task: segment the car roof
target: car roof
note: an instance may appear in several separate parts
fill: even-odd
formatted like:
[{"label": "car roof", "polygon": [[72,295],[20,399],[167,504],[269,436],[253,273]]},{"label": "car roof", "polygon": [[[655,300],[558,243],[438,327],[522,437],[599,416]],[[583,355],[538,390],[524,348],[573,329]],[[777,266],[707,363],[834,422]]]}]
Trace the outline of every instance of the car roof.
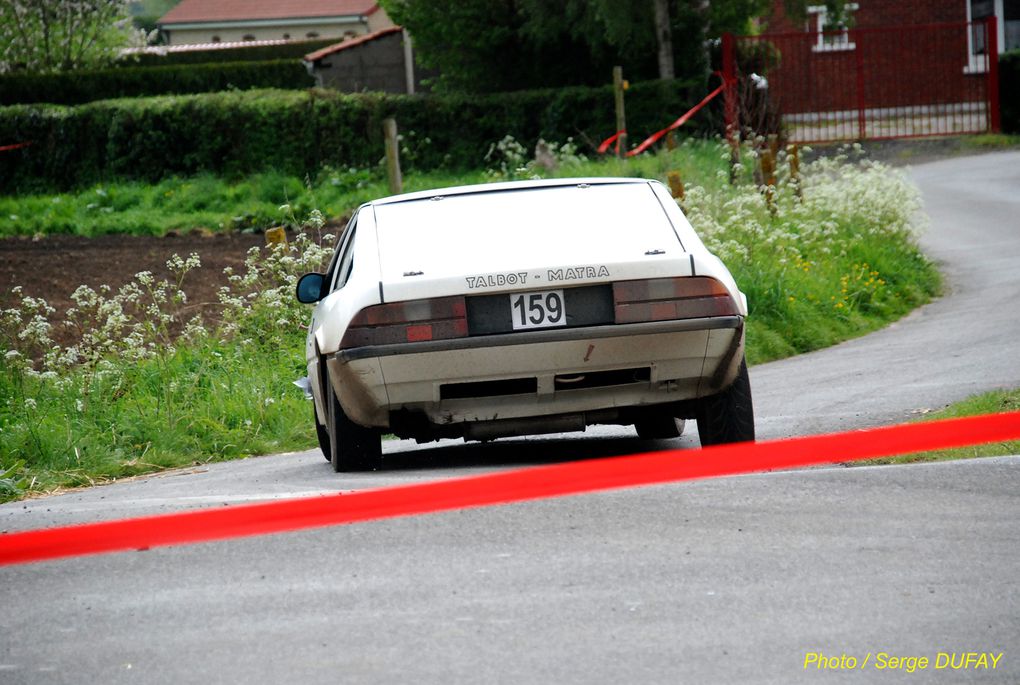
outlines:
[{"label": "car roof", "polygon": [[656,182],[649,179],[626,177],[595,177],[591,178],[568,178],[515,181],[477,184],[427,190],[385,197],[366,203],[374,206],[442,197],[488,193],[493,193],[585,185],[589,186],[631,184],[646,184]]},{"label": "car roof", "polygon": [[388,284],[403,282],[407,273],[424,273],[430,278],[451,278],[464,275],[520,271],[527,268],[553,268],[612,263],[631,256],[644,261],[647,254],[681,253],[683,246],[661,199],[656,196],[651,182],[632,179],[588,183],[586,178],[549,182],[530,182],[469,187],[449,196],[443,191],[405,197],[403,201],[382,203],[372,207],[382,281]]}]

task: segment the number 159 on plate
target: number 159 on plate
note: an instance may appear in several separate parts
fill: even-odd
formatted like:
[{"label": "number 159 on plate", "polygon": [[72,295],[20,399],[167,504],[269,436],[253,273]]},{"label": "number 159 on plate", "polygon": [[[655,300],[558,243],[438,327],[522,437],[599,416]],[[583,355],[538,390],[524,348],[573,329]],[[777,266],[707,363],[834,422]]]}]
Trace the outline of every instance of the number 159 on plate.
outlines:
[{"label": "number 159 on plate", "polygon": [[511,314],[513,329],[518,330],[566,325],[566,318],[565,303],[562,290],[552,290],[539,292],[523,293],[517,293],[510,295]]}]

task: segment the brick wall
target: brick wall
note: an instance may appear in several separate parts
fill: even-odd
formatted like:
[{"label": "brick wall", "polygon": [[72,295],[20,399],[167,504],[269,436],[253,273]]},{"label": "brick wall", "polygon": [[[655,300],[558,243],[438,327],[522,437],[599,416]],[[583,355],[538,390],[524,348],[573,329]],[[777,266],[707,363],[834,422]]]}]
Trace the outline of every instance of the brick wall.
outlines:
[{"label": "brick wall", "polygon": [[783,114],[853,110],[861,106],[868,110],[980,102],[986,98],[986,74],[969,72],[965,0],[859,0],[852,29],[848,32],[845,45],[818,45],[815,18],[810,19],[811,32],[804,32],[804,22],[791,21],[783,12],[782,0],[777,0],[765,36],[738,40],[739,62],[745,62],[754,45],[766,40],[778,57],[767,69],[770,98]]},{"label": "brick wall", "polygon": [[[859,7],[853,14],[854,26],[858,28],[875,28],[893,25],[956,22],[966,21],[966,0],[855,0]],[[774,0],[772,10],[767,20],[766,32],[771,33],[797,32],[805,30],[805,21],[789,18],[785,12],[783,0]],[[809,20],[814,31],[813,20]],[[824,4],[819,0],[817,4]]]},{"label": "brick wall", "polygon": [[[321,86],[347,92],[375,91],[393,93],[407,93],[404,40],[403,35],[400,31],[381,36],[322,57],[315,62],[315,74]],[[416,93],[424,90],[421,81],[426,72],[416,67],[414,71]]]}]

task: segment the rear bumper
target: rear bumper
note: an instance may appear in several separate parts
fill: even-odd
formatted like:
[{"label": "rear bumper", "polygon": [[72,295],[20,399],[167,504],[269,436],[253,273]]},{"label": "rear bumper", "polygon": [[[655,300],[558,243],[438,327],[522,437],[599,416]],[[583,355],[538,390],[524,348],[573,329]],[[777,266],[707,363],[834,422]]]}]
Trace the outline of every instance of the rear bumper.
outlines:
[{"label": "rear bumper", "polygon": [[673,321],[522,332],[456,339],[346,349],[329,356],[327,364],[331,380],[346,414],[359,423],[388,428],[390,411],[404,410],[425,415],[433,425],[584,413],[600,410],[675,402],[715,394],[734,380],[743,350],[743,316],[728,316]]}]

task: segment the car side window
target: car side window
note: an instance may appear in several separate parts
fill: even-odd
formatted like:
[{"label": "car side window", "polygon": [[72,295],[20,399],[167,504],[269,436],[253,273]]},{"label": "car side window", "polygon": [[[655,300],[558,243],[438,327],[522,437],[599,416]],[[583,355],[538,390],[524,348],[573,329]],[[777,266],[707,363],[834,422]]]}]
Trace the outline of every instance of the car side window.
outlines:
[{"label": "car side window", "polygon": [[338,258],[335,265],[335,279],[331,291],[337,290],[343,287],[349,278],[353,267],[354,247],[354,239],[356,232],[356,228],[353,218],[351,223],[344,232],[343,239],[338,254]]},{"label": "car side window", "polygon": [[352,219],[344,228],[338,237],[336,246],[332,255],[325,273],[325,279],[326,283],[331,285],[334,279],[336,273],[337,265],[340,260],[340,256],[344,242],[347,233],[347,229],[353,225],[354,219]]},{"label": "car side window", "polygon": [[338,236],[336,246],[325,273],[325,281],[330,293],[334,289],[333,284],[348,243],[348,239],[353,232],[357,219],[357,214],[348,221],[348,222]]}]

